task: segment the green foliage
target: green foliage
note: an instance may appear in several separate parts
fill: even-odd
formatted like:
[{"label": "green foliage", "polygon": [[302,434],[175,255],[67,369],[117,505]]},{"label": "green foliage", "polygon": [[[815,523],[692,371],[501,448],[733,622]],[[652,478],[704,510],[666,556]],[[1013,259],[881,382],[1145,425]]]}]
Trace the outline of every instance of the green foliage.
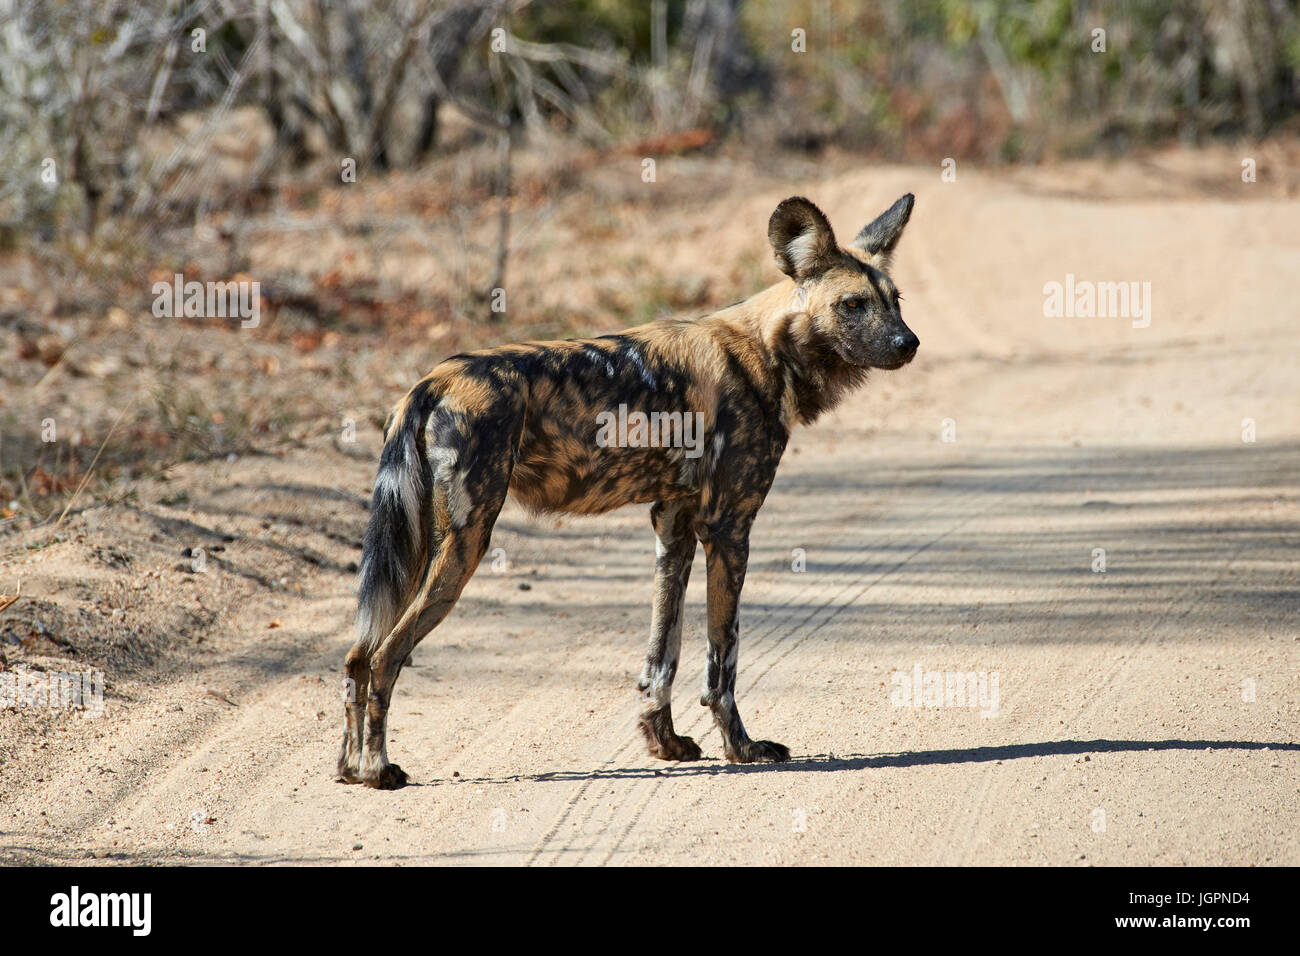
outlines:
[{"label": "green foliage", "polygon": [[[1219,134],[1260,136],[1286,122],[1300,107],[1300,15],[1297,2],[1222,4],[1207,0],[884,0],[869,5],[840,0],[756,0],[746,6],[745,26],[777,73],[773,108],[789,142],[834,142],[896,156],[969,153],[985,159],[1032,158],[1048,153],[1094,150],[1112,145],[1112,134],[1122,133],[1125,142]],[[807,30],[807,53],[790,54],[788,37],[794,26]],[[1094,30],[1105,30],[1105,51],[1094,50]]]},{"label": "green foliage", "polygon": [[[619,49],[627,52],[632,62],[649,62],[652,47],[650,3],[624,0],[572,0],[565,3],[543,3],[528,7],[513,25],[520,38],[535,42],[571,44],[586,47]],[[669,43],[674,43],[680,32],[686,0],[671,0],[666,3],[666,30]]]}]

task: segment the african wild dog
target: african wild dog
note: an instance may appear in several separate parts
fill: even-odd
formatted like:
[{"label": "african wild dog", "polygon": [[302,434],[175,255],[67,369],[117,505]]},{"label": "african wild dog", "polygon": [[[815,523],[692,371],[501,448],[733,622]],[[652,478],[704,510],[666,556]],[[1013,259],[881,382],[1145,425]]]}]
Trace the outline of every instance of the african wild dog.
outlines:
[{"label": "african wild dog", "polygon": [[[885,271],[915,202],[909,193],[861,231],[848,247],[840,248],[822,211],[798,196],[781,202],[769,219],[768,236],[786,279],[738,304],[697,320],[665,320],[597,338],[505,346],[454,356],[439,365],[397,404],[387,426],[360,570],[358,638],[346,659],[350,688],[338,778],[388,790],[405,784],[406,774],[387,759],[385,723],[394,683],[409,653],[451,610],[486,550],[495,520],[509,492],[528,509],[592,514],[635,503],[653,503],[649,515],[658,539],[649,651],[639,683],[649,702],[640,723],[653,757],[693,761],[702,755],[694,740],[674,733],[669,703],[681,645],[683,599],[698,539],[705,549],[707,581],[707,667],[703,697],[718,724],[728,761],[787,761],[786,746],[748,737],[735,706],[739,597],[746,571],[750,527],[767,494],[793,425],[811,422],[864,380],[870,368],[897,369],[911,360],[920,343],[901,318],[898,292]],[[644,412],[703,414],[703,455],[681,447],[639,447],[596,440],[599,418],[623,406]]]}]

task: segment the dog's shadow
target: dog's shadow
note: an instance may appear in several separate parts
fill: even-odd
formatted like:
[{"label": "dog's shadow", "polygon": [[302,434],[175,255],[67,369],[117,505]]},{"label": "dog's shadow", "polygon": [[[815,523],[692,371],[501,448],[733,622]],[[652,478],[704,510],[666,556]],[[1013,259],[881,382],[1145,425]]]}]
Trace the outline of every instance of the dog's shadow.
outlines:
[{"label": "dog's shadow", "polygon": [[[712,758],[683,764],[661,763],[650,766],[547,772],[496,777],[458,778],[460,783],[493,784],[524,782],[570,782],[747,773],[836,772],[878,768],[896,768],[1012,760],[1023,758],[1133,752],[1222,750],[1300,752],[1300,743],[1220,740],[1124,740],[1098,739],[1089,741],[1066,740],[942,750],[918,751],[868,755],[858,754],[825,754],[796,757],[785,763],[735,764]],[[433,786],[453,781],[430,781]]]}]

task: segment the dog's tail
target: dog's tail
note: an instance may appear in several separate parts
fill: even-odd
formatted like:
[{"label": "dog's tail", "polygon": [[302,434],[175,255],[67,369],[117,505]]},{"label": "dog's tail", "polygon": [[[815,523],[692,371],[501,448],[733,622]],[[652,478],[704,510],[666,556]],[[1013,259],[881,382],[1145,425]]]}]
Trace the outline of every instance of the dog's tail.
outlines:
[{"label": "dog's tail", "polygon": [[359,570],[359,599],[356,621],[358,641],[370,656],[395,625],[423,581],[428,562],[433,477],[425,446],[425,424],[439,395],[427,379],[411,389],[394,410],[390,418],[373,493],[372,507]]}]

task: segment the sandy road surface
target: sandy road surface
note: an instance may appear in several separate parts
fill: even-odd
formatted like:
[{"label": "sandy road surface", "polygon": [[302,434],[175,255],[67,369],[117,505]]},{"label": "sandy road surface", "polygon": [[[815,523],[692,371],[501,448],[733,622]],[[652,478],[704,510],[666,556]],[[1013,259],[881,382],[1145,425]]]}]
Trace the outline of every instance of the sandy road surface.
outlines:
[{"label": "sandy road surface", "polygon": [[[338,667],[349,641],[350,579],[375,460],[322,443],[300,453],[179,469],[167,487],[142,487],[137,503],[80,515],[74,540],[26,559],[23,573],[95,581],[78,561],[78,540],[164,541],[135,561],[130,586],[174,596],[176,614],[197,604],[214,634],[189,663],[112,690],[106,718],[34,725],[3,715],[29,742],[1,764],[0,853],[5,861],[344,862],[535,864],[745,863],[1300,864],[1300,351],[1300,203],[1287,200],[1079,199],[1038,182],[963,173],[960,184],[940,184],[930,171],[892,170],[833,180],[809,190],[841,229],[911,188],[919,203],[895,269],[907,319],[923,342],[913,366],[877,377],[833,416],[795,437],[755,532],[743,610],[738,702],[750,732],[786,743],[796,756],[787,766],[729,766],[698,697],[703,660],[703,559],[698,557],[676,699],[678,729],[699,739],[706,759],[674,767],[648,758],[635,728],[637,673],[648,623],[654,546],[644,508],[593,519],[532,520],[510,505],[495,532],[506,570],[482,566],[455,615],[419,647],[395,694],[390,752],[417,784],[391,794],[338,785],[329,778],[339,732]],[[1043,283],[1076,280],[1151,282],[1151,325],[1139,329],[1126,318],[1044,318]],[[917,671],[996,675],[997,707],[896,707],[893,674]],[[174,569],[177,539],[228,540],[202,583]],[[730,215],[758,230],[779,194],[739,203]],[[1243,418],[1255,422],[1256,442],[1242,441]],[[1097,548],[1105,550],[1106,573],[1092,571]],[[164,505],[180,486],[189,504]]]}]

